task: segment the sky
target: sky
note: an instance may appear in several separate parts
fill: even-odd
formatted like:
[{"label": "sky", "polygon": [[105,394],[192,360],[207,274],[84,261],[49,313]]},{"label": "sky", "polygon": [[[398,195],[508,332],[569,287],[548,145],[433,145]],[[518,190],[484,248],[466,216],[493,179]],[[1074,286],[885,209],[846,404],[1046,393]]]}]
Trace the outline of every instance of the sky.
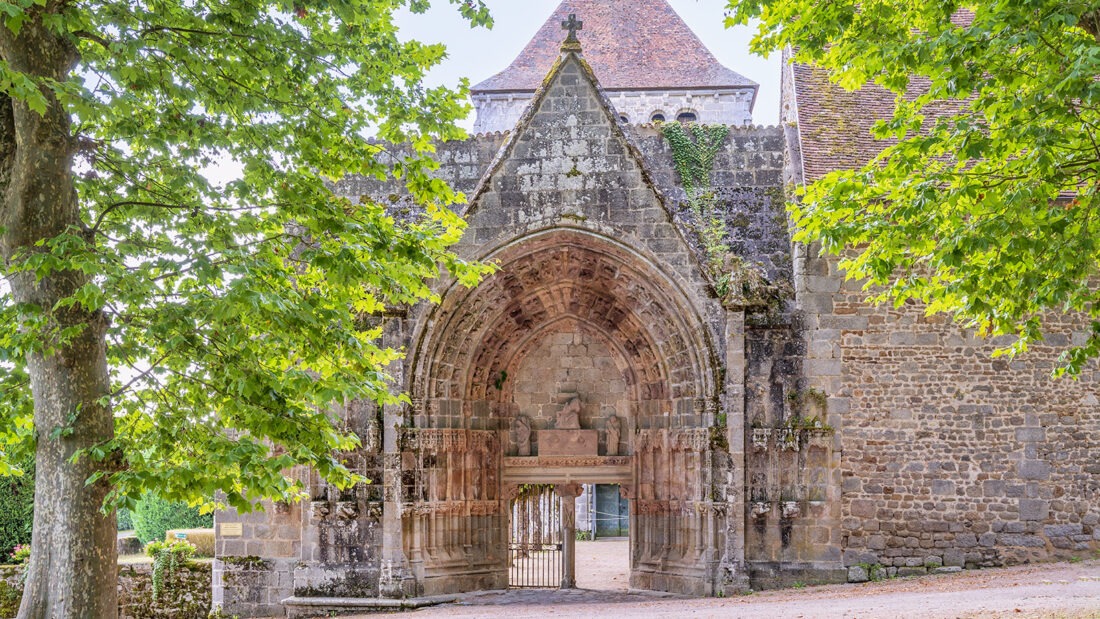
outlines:
[{"label": "sky", "polygon": [[[427,84],[455,86],[461,77],[468,77],[472,86],[506,68],[556,8],[561,0],[485,0],[495,21],[494,29],[472,28],[461,17],[453,4],[437,0],[426,14],[416,15],[405,12],[397,17],[402,37],[446,45],[449,57],[429,74]],[[753,115],[755,124],[773,125],[778,123],[779,111],[780,58],[777,53],[766,59],[750,54],[749,45],[753,29],[746,27],[727,29],[723,26],[726,0],[668,0],[671,5],[722,64],[758,83],[760,87]],[[468,130],[473,126],[473,113],[463,124]],[[628,7],[631,0],[610,0]]]}]

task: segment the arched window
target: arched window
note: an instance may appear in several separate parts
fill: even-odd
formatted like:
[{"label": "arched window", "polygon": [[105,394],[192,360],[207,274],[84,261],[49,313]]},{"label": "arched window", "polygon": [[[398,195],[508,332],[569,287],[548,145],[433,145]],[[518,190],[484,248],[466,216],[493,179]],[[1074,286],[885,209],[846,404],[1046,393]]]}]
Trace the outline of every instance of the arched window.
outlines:
[{"label": "arched window", "polygon": [[697,122],[697,113],[690,111],[685,111],[677,114],[677,121],[682,123]]},{"label": "arched window", "polygon": [[652,114],[650,118],[651,122],[665,122],[666,118],[663,112],[657,111]]}]

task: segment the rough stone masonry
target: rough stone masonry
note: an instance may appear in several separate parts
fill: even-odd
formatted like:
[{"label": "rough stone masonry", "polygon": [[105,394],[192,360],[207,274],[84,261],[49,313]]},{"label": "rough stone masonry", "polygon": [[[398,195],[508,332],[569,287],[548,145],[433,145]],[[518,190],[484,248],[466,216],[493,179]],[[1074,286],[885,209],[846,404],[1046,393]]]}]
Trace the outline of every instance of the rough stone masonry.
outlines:
[{"label": "rough stone masonry", "polygon": [[[859,124],[837,121],[882,109],[880,103],[837,91],[801,66],[785,68],[783,128],[745,127],[737,117],[714,157],[708,193],[724,224],[723,237],[731,253],[777,293],[765,298],[723,294],[747,281],[717,277],[700,234],[702,226],[676,172],[677,153],[657,125],[627,123],[600,86],[601,73],[585,61],[585,49],[605,49],[609,32],[627,46],[635,9],[586,11],[599,0],[569,0],[550,19],[559,23],[572,11],[585,21],[577,50],[555,52],[546,67],[523,55],[516,63],[541,72],[512,130],[439,145],[440,176],[469,196],[462,213],[470,225],[457,251],[465,258],[494,261],[500,269],[473,290],[435,281],[442,303],[405,308],[385,317],[385,344],[406,349],[407,358],[390,369],[411,404],[381,408],[355,401],[339,412],[363,439],[363,448],[347,456],[373,484],[339,491],[302,469],[311,500],[248,515],[219,512],[213,599],[227,613],[253,617],[320,607],[336,611],[431,595],[507,587],[511,503],[526,483],[555,484],[565,497],[580,483],[617,483],[630,506],[631,587],[700,595],[721,595],[756,588],[1087,556],[1100,550],[1100,409],[1095,366],[1075,382],[1049,378],[1060,347],[1080,340],[1084,321],[1055,316],[1046,342],[1017,360],[994,359],[990,343],[910,305],[895,308],[871,306],[857,283],[845,282],[834,261],[790,241],[784,203],[791,187],[867,156]],[[395,214],[409,207],[400,187],[352,177],[335,185],[340,194],[392,202]],[[540,433],[550,431],[597,442],[569,455],[540,453]],[[644,0],[637,9],[685,37],[664,0]]]}]

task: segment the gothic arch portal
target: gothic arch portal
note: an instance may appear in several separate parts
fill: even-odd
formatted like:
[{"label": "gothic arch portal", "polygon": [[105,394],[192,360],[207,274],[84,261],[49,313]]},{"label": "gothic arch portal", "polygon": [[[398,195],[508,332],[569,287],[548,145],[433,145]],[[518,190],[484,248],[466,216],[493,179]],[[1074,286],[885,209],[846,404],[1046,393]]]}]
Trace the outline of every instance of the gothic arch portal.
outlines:
[{"label": "gothic arch portal", "polygon": [[[631,500],[632,586],[707,593],[714,580],[714,549],[722,546],[719,510],[702,507],[712,496],[710,428],[716,419],[720,383],[717,354],[700,313],[675,281],[656,262],[636,250],[589,230],[557,228],[534,233],[487,252],[480,258],[498,264],[498,271],[473,289],[450,288],[414,337],[410,391],[413,399],[403,447],[406,473],[403,482],[403,550],[424,594],[506,587],[507,500],[518,479],[534,476],[548,483],[616,479]],[[554,428],[554,415],[571,399],[580,400],[580,427],[599,435],[598,458],[547,458],[539,449],[537,433]],[[519,453],[513,423],[522,416],[531,426],[531,457]],[[606,427],[611,416],[619,417],[623,437],[609,459]]]}]

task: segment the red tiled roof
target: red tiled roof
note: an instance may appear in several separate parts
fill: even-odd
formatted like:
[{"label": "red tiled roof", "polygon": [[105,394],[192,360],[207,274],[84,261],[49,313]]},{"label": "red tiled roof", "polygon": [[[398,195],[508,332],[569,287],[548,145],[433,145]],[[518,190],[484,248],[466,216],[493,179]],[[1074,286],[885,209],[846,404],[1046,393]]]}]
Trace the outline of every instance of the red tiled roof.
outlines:
[{"label": "red tiled roof", "polygon": [[584,25],[578,34],[585,59],[589,62],[605,90],[676,88],[704,89],[738,87],[757,87],[756,83],[721,65],[665,0],[564,0],[525,48],[507,69],[473,87],[472,92],[500,92],[533,91],[539,86],[556,59],[567,34],[560,25],[573,12]]},{"label": "red tiled roof", "polygon": [[[879,140],[872,137],[871,130],[877,121],[892,118],[895,108],[895,93],[874,84],[866,84],[856,91],[848,91],[830,82],[825,70],[795,63],[786,67],[793,72],[804,181],[810,183],[833,171],[862,167],[897,140]],[[936,101],[923,109],[927,120],[958,113],[966,101]],[[910,97],[928,88],[927,78],[913,77],[910,84]]]},{"label": "red tiled roof", "polygon": [[[895,110],[895,93],[877,85],[870,83],[855,91],[848,91],[830,82],[826,70],[800,64],[787,64],[785,55],[784,71],[792,71],[805,183],[810,183],[833,171],[862,167],[897,140],[877,140],[871,136],[871,129],[877,121],[892,118]],[[928,105],[922,111],[929,123],[940,117],[957,114],[968,102],[959,100],[941,100]],[[967,9],[959,9],[949,18],[954,26],[967,27],[974,21],[974,13]],[[922,76],[912,76],[906,98],[916,97],[917,93],[928,91],[929,81]]]}]

